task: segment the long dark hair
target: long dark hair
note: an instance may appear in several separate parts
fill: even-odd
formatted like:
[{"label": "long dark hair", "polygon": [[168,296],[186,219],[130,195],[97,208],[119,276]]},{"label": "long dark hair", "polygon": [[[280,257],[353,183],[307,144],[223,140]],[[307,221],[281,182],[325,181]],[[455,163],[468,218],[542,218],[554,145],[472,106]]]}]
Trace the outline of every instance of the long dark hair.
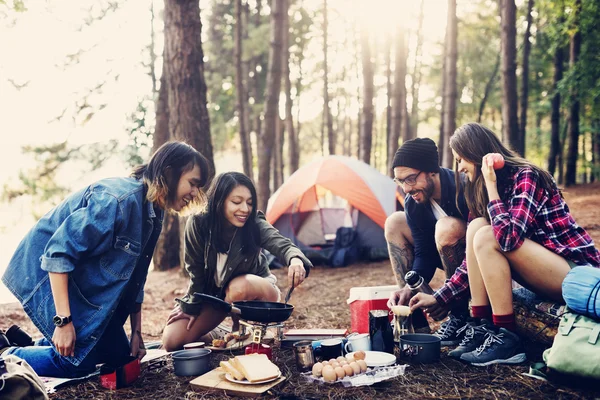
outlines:
[{"label": "long dark hair", "polygon": [[[481,173],[482,157],[489,153],[499,153],[504,157],[505,163],[503,170],[509,168],[530,168],[536,172],[539,178],[538,185],[547,191],[556,190],[556,185],[551,175],[546,171],[521,157],[515,152],[505,147],[493,131],[478,123],[467,123],[456,130],[450,139],[449,146],[463,159],[475,165],[475,175],[472,181],[466,183],[465,190],[465,198],[470,212],[476,217],[484,217],[489,221],[487,206],[489,199],[484,179]],[[460,175],[455,162],[455,179],[458,188],[460,180]],[[500,184],[502,174],[500,169],[497,173]]]},{"label": "long dark hair", "polygon": [[[197,166],[200,170],[200,186],[204,187],[209,180],[211,172],[207,159],[199,152],[188,144],[177,141],[172,141],[164,144],[155,151],[148,163],[135,167],[132,171],[131,176],[142,180],[147,188],[146,200],[157,204],[164,209],[175,200],[179,181],[182,175]],[[199,190],[198,196],[192,200],[187,208],[200,209],[205,202],[204,190]]]},{"label": "long dark hair", "polygon": [[228,172],[218,175],[212,182],[207,192],[208,201],[206,207],[202,232],[216,250],[221,253],[227,252],[229,247],[229,243],[226,239],[225,234],[225,228],[227,224],[224,212],[225,202],[230,193],[237,187],[241,185],[249,189],[252,199],[253,207],[243,227],[239,229],[237,234],[242,236],[242,242],[244,245],[242,251],[245,254],[251,254],[257,252],[260,247],[260,233],[256,222],[257,208],[257,195],[255,187],[251,180],[244,174],[237,172]]}]

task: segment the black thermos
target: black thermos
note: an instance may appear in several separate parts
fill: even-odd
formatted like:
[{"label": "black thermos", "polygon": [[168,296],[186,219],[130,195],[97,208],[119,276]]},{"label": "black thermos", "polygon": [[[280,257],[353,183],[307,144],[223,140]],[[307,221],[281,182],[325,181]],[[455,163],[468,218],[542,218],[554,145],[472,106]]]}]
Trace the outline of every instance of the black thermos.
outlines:
[{"label": "black thermos", "polygon": [[371,310],[369,313],[369,330],[371,342],[371,351],[380,351],[394,354],[394,336],[392,327],[388,315],[389,314],[387,310]]},{"label": "black thermos", "polygon": [[[420,292],[427,294],[433,294],[433,290],[429,285],[417,272],[413,271],[408,271],[405,276],[405,281],[411,290],[412,294],[414,295]],[[430,327],[424,312],[414,312],[412,318],[413,328],[416,330],[423,328]]]}]

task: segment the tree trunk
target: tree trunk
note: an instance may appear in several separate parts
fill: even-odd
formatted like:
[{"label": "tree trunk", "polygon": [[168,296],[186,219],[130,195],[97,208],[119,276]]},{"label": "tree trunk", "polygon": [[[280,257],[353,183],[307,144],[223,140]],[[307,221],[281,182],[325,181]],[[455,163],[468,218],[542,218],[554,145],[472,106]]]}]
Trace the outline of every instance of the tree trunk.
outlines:
[{"label": "tree trunk", "polygon": [[548,172],[554,176],[557,165],[557,160],[560,149],[560,123],[561,115],[560,111],[561,101],[560,93],[558,89],[558,83],[562,80],[563,72],[563,66],[564,52],[562,47],[557,46],[554,56],[554,64],[553,87],[554,95],[551,102],[551,134],[550,149],[548,159]]},{"label": "tree trunk", "polygon": [[[171,138],[187,142],[204,155],[208,160],[211,166],[211,171],[206,171],[212,176],[214,169],[209,117],[206,105],[206,84],[204,78],[203,54],[201,40],[201,27],[199,1],[188,1],[166,0],[164,13],[165,23],[165,47],[167,70],[167,93],[169,113],[169,129]],[[179,230],[179,220],[176,216],[171,219],[167,217],[163,226],[164,246],[165,251],[181,256],[181,234]],[[181,264],[180,258],[177,264]]]},{"label": "tree trunk", "polygon": [[242,0],[235,0],[235,20],[234,53],[236,73],[235,79],[236,85],[236,96],[238,117],[239,131],[242,153],[243,169],[245,174],[251,179],[253,179],[253,172],[252,167],[253,163],[249,129],[246,124],[248,120],[246,106],[247,97],[244,85],[244,64],[242,59],[243,47],[243,30],[242,7]]},{"label": "tree trunk", "polygon": [[419,19],[417,31],[417,39],[413,72],[411,92],[412,98],[411,112],[410,114],[411,138],[416,138],[418,134],[419,115],[419,111],[418,107],[419,103],[419,96],[421,77],[422,77],[421,70],[422,66],[421,61],[423,41],[424,2],[426,0],[421,0],[420,6]]},{"label": "tree trunk", "polygon": [[271,0],[271,32],[269,57],[267,75],[265,107],[264,119],[259,137],[258,156],[259,177],[258,182],[258,209],[265,211],[270,194],[269,178],[270,174],[269,171],[273,150],[277,120],[279,117],[278,108],[281,83],[282,38],[285,24],[284,20],[287,16],[288,4],[288,0]]},{"label": "tree trunk", "polygon": [[289,65],[290,61],[289,42],[290,32],[289,15],[286,13],[284,20],[285,25],[283,32],[283,44],[282,48],[283,52],[282,63],[285,98],[285,130],[287,133],[287,139],[289,170],[290,175],[294,173],[299,167],[299,158],[298,139],[295,130],[292,111],[293,105],[293,100],[291,97],[291,82]]},{"label": "tree trunk", "polygon": [[478,117],[477,122],[481,122],[483,113],[490,93],[495,83],[500,64],[500,54],[498,54],[495,66],[491,76],[486,85],[485,89],[484,96],[481,101],[479,109]]},{"label": "tree trunk", "polygon": [[371,58],[371,51],[370,47],[369,34],[365,28],[361,32],[362,69],[363,67],[363,97],[362,120],[362,124],[360,128],[360,136],[359,159],[370,165],[371,157],[372,137],[373,133],[374,105],[373,106],[374,94],[374,67]]},{"label": "tree trunk", "polygon": [[[577,82],[574,82],[574,88],[571,88],[571,102],[569,120],[568,147],[566,163],[565,186],[575,185],[576,180],[578,152],[579,130],[579,107],[580,109],[579,95],[577,87]],[[581,0],[575,0],[574,9],[574,19],[573,26],[574,32],[571,37],[570,46],[570,57],[569,64],[571,69],[575,68],[579,56],[581,45],[581,33],[579,25],[581,6]]]},{"label": "tree trunk", "polygon": [[404,27],[399,24],[396,29],[395,41],[395,58],[394,81],[392,100],[392,119],[388,145],[387,147],[388,173],[393,176],[392,164],[394,155],[399,146],[399,140],[402,136],[403,142],[407,139],[404,133],[408,125],[406,119],[406,87],[405,83],[406,75],[406,48]]},{"label": "tree trunk", "polygon": [[442,148],[438,150],[442,156],[441,166],[452,169],[453,157],[449,144],[449,140],[456,128],[457,75],[457,29],[456,0],[448,0],[448,11],[446,33],[446,52],[444,88],[444,94],[443,99],[445,103],[445,109],[443,125],[444,126],[443,143]]},{"label": "tree trunk", "polygon": [[284,121],[278,117],[276,120],[276,128],[275,145],[274,158],[273,156],[274,164],[274,172],[273,187],[273,191],[276,191],[283,183],[284,178],[283,167],[284,169],[283,160],[284,129]]},{"label": "tree trunk", "polygon": [[391,56],[393,45],[392,35],[388,34],[386,37],[385,54],[386,76],[386,131],[385,135],[386,139],[385,141],[387,150],[387,157],[386,161],[388,168],[389,166],[388,173],[392,174],[391,169],[392,158],[390,158],[390,148],[398,146],[392,144],[391,140],[392,124],[392,114],[393,92],[392,77]]},{"label": "tree trunk", "polygon": [[508,146],[523,156],[523,148],[519,137],[518,114],[517,92],[516,69],[516,9],[515,0],[503,0],[501,11],[501,24],[502,28],[501,39],[502,51],[502,110],[503,132],[503,139]]},{"label": "tree trunk", "polygon": [[323,44],[324,62],[324,106],[323,110],[328,141],[328,148],[329,154],[335,154],[336,146],[336,137],[333,126],[328,88],[328,15],[328,11],[327,0],[323,0],[323,36],[324,40]]},{"label": "tree trunk", "polygon": [[[167,213],[164,217],[162,230],[156,245],[153,256],[153,263],[156,270],[162,271],[176,267],[180,265],[179,252],[172,250],[179,248],[179,218],[173,214]],[[166,62],[167,56],[164,47],[163,52],[163,66],[158,97],[156,103],[156,111],[155,128],[153,138],[153,152],[170,139],[169,130],[169,120],[168,97],[167,80],[168,66]]]},{"label": "tree trunk", "polygon": [[532,15],[534,0],[528,0],[527,19],[526,31],[524,35],[523,54],[522,76],[521,95],[521,112],[519,126],[520,131],[519,135],[519,139],[522,150],[522,154],[524,158],[526,154],[526,135],[528,103],[529,75],[529,57],[531,49],[530,34],[533,16]]}]

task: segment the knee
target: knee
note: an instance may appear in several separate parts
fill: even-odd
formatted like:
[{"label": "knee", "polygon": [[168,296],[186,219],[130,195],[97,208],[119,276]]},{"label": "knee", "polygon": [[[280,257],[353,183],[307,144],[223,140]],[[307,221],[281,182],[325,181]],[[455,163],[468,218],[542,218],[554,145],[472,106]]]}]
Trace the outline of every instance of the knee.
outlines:
[{"label": "knee", "polygon": [[180,349],[183,345],[182,341],[178,338],[176,334],[170,329],[165,328],[163,332],[162,341],[163,348],[167,351],[170,352]]},{"label": "knee", "polygon": [[251,288],[249,283],[245,278],[239,277],[232,280],[227,287],[225,293],[225,301],[231,303],[236,301],[240,301],[247,300],[247,296]]},{"label": "knee", "polygon": [[489,225],[487,225],[479,228],[475,233],[473,239],[473,248],[476,254],[491,250],[498,246],[493,232],[493,228]]},{"label": "knee", "polygon": [[489,226],[489,223],[483,218],[477,218],[473,220],[472,220],[467,227],[466,233],[467,241],[472,243],[474,237],[478,230],[485,226]]},{"label": "knee", "polygon": [[435,240],[439,247],[449,246],[454,244],[465,236],[466,230],[466,224],[461,220],[451,217],[443,217],[438,220],[435,227]]},{"label": "knee", "polygon": [[388,242],[392,241],[393,242],[398,241],[398,239],[402,234],[403,231],[408,228],[408,226],[405,213],[400,211],[401,212],[396,212],[391,215],[386,219],[384,227],[385,238]]}]

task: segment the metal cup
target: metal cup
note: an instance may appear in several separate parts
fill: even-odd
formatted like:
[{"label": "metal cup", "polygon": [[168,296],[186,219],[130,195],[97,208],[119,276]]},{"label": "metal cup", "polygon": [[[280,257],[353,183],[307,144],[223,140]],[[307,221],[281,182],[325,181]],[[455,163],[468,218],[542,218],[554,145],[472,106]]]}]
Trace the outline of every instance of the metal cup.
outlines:
[{"label": "metal cup", "polygon": [[299,371],[307,371],[311,369],[315,362],[313,350],[312,345],[312,341],[307,340],[297,342],[293,345],[297,367]]}]

